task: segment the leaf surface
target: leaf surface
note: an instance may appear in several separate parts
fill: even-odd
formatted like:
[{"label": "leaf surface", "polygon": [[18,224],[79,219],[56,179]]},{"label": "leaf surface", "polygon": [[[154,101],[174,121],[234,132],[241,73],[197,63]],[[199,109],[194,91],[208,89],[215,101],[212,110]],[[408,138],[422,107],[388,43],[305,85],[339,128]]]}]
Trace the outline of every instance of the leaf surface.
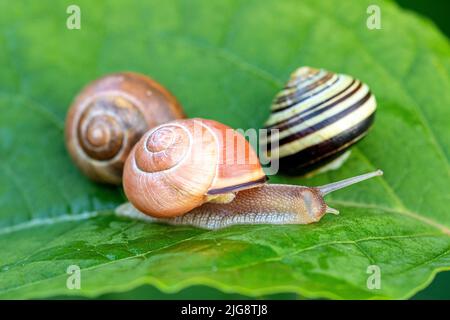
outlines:
[{"label": "leaf surface", "polygon": [[[329,1],[240,1],[80,1],[82,30],[67,30],[66,23],[68,1],[10,2],[0,3],[0,116],[0,298],[37,298],[66,294],[94,296],[104,293],[128,290],[148,283],[166,292],[173,292],[192,285],[204,285],[251,296],[283,292],[295,292],[307,297],[346,298],[407,298],[431,282],[436,272],[450,269],[449,157],[450,138],[450,49],[448,41],[429,21],[401,10],[388,1],[341,1],[333,6]],[[175,93],[190,116],[216,119],[236,128],[260,128],[269,114],[271,100],[294,69],[302,64],[353,75],[370,85],[378,101],[377,118],[372,132],[353,149],[349,160],[339,170],[309,178],[272,177],[271,181],[308,185],[319,185],[379,168],[384,169],[384,176],[327,196],[327,202],[341,211],[341,216],[326,216],[318,224],[303,226],[237,226],[217,231],[143,223],[115,217],[112,210],[125,200],[121,190],[91,183],[74,167],[65,150],[63,132],[65,115],[72,99],[83,85],[95,78],[110,72],[129,70],[151,75]],[[366,8],[375,3],[381,7],[382,30],[368,30]],[[66,289],[67,269],[71,264],[81,267],[81,290]],[[375,264],[381,269],[381,289],[369,289],[367,267]]]}]

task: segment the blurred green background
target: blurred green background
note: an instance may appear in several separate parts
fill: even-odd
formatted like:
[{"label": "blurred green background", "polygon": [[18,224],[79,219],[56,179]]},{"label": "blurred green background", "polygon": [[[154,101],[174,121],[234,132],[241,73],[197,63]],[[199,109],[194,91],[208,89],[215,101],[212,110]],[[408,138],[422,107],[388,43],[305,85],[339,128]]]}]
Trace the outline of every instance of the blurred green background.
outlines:
[{"label": "blurred green background", "polygon": [[[433,21],[438,28],[450,38],[450,22],[449,18],[450,6],[450,2],[446,0],[433,1],[417,0],[395,0],[399,5],[405,9],[414,11],[424,16]],[[438,274],[432,284],[426,289],[415,295],[414,299],[450,299],[450,272],[445,272]]]},{"label": "blurred green background", "polygon": [[450,6],[450,2],[447,0],[435,0],[431,1],[419,0],[395,0],[402,8],[411,10],[416,12],[432,20],[439,29],[448,36],[450,36],[450,22],[449,18]]},{"label": "blurred green background", "polygon": [[[236,294],[225,293],[208,287],[196,286],[185,289],[177,293],[171,294],[165,294],[150,286],[142,286],[128,292],[115,294],[113,293],[101,296],[100,299],[251,299],[248,297]],[[413,11],[429,19],[445,34],[450,38],[450,20],[447,18],[450,11],[450,1],[446,0],[433,1],[415,0],[395,0],[402,8]],[[443,272],[438,274],[430,286],[416,294],[412,299],[450,299],[450,272]],[[303,299],[295,294],[286,293],[282,294],[259,297],[262,299],[266,298],[275,299]],[[57,297],[57,299],[64,299],[64,297]]]}]

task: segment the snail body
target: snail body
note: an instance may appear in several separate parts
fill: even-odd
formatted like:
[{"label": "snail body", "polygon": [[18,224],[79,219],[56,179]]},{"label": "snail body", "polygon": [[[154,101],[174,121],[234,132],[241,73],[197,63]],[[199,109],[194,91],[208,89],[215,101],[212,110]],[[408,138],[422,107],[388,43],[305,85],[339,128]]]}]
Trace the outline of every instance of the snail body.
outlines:
[{"label": "snail body", "polygon": [[[124,191],[130,203],[121,206],[116,211],[119,215],[148,220],[180,225],[190,225],[210,229],[215,229],[237,224],[256,224],[261,223],[284,224],[305,224],[319,221],[326,212],[338,214],[338,211],[327,206],[323,199],[326,194],[353,184],[382,174],[381,170],[319,187],[309,187],[273,184],[266,184],[266,179],[255,153],[244,137],[227,126],[211,120],[196,119],[173,121],[159,126],[147,132],[135,146],[126,161],[123,175]],[[239,150],[244,153],[229,156]],[[238,148],[240,142],[243,147]]]},{"label": "snail body", "polygon": [[210,230],[223,228],[235,225],[256,224],[307,224],[318,222],[326,213],[339,214],[337,210],[326,205],[323,197],[331,192],[382,174],[380,170],[319,187],[310,187],[273,184],[267,184],[239,191],[233,200],[227,203],[216,203],[208,202],[180,216],[168,218],[155,217],[138,210],[132,203],[126,203],[116,208],[116,214],[123,217],[152,222],[156,222],[174,225],[188,225]]},{"label": "snail body", "polygon": [[[275,97],[271,109],[271,114],[265,125],[265,129],[278,129],[279,134],[275,137],[269,136],[260,142],[266,145],[269,159],[272,153],[279,157],[280,171],[291,174],[304,174],[316,169],[343,155],[348,148],[360,140],[366,135],[374,120],[376,105],[376,101],[368,86],[355,78],[344,74],[336,74],[322,69],[320,70],[308,67],[302,67],[294,71],[284,89]],[[274,139],[278,140],[278,150],[270,150]]]},{"label": "snail body", "polygon": [[143,75],[129,72],[122,72],[105,76],[91,83],[84,88],[75,99],[70,108],[66,120],[65,135],[66,145],[70,155],[79,168],[89,177],[95,181],[112,184],[120,184],[124,163],[133,146],[148,129],[165,122],[184,117],[182,109],[175,97],[162,86],[155,81]]}]

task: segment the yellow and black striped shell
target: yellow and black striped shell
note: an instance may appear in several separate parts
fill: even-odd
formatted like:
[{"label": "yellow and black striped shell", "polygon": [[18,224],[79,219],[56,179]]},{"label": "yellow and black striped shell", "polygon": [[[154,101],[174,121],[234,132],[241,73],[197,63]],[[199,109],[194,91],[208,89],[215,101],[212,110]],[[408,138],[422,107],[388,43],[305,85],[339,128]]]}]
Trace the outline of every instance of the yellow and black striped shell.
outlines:
[{"label": "yellow and black striped shell", "polygon": [[[280,171],[292,174],[304,174],[317,169],[342,155],[349,147],[363,138],[367,133],[373,122],[376,108],[376,101],[368,86],[360,81],[348,75],[334,73],[321,69],[316,69],[308,67],[301,67],[291,74],[290,79],[283,90],[276,95],[271,108],[271,114],[265,125],[266,129],[279,129],[277,150],[269,131],[268,138],[260,142],[266,144],[269,158],[275,155],[279,157]],[[270,150],[273,144],[274,150]]]}]

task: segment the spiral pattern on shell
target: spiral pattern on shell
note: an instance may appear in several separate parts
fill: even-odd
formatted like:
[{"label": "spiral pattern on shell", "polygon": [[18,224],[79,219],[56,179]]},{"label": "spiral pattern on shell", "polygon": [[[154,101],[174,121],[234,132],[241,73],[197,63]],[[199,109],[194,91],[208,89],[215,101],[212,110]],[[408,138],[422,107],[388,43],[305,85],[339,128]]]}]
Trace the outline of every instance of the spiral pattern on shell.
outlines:
[{"label": "spiral pattern on shell", "polygon": [[[320,70],[308,67],[301,67],[294,72],[283,90],[277,94],[273,102],[270,116],[266,124],[265,129],[278,129],[279,135],[271,137],[270,130],[267,139],[260,141],[267,146],[268,152],[279,157],[280,170],[291,174],[303,174],[318,168],[342,155],[349,147],[363,138],[367,133],[374,120],[376,105],[375,98],[367,85],[352,77],[344,74],[336,74],[322,69]],[[273,139],[277,139],[278,147],[272,146]]]},{"label": "spiral pattern on shell", "polygon": [[[212,195],[225,194],[256,186],[265,182],[265,175],[259,163],[256,155],[244,138],[229,127],[211,120],[197,119],[173,121],[159,126],[146,133],[134,147],[125,164],[123,180],[125,194],[130,202],[142,212],[155,217],[170,217],[182,215],[207,201]],[[233,141],[238,140],[245,143],[248,147],[245,153],[245,161],[236,160],[232,163],[223,161],[226,148],[223,139],[226,135],[227,130],[231,130]]]},{"label": "spiral pattern on shell", "polygon": [[191,140],[189,136],[189,132],[182,126],[172,124],[158,128],[150,133],[141,148],[136,148],[135,155],[135,160],[137,169],[149,173],[156,173],[172,169],[181,163],[188,153],[189,153]]},{"label": "spiral pattern on shell", "polygon": [[184,116],[181,108],[174,97],[160,85],[145,76],[133,73],[119,73],[106,76],[85,87],[75,100],[69,111],[66,123],[66,143],[70,154],[80,169],[93,180],[106,183],[117,184],[121,182],[124,163],[133,146],[149,128]]}]

